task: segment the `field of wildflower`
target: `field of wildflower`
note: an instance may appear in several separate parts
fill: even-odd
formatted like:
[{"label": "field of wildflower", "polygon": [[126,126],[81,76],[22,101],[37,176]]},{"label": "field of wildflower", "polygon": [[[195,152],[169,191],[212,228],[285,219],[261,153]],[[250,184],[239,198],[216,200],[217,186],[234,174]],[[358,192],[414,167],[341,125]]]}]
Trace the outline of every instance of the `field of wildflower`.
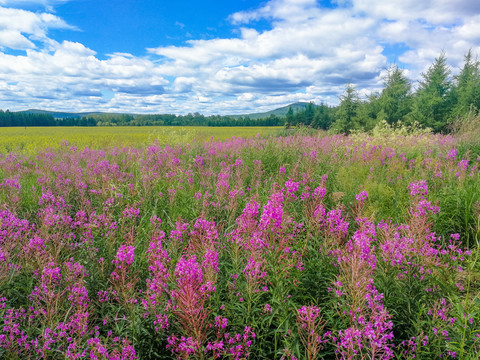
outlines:
[{"label": "field of wildflower", "polygon": [[0,128],[0,153],[19,152],[26,154],[35,155],[38,151],[46,149],[57,149],[66,143],[81,148],[88,147],[92,149],[99,149],[116,146],[130,146],[139,147],[149,145],[155,142],[160,145],[197,142],[203,143],[208,140],[224,140],[233,136],[253,137],[259,134],[266,135],[278,132],[281,127],[205,127],[183,126],[146,126],[142,127],[128,126],[102,127],[55,127],[20,127]]},{"label": "field of wildflower", "polygon": [[480,150],[452,135],[356,135],[294,134],[286,136],[254,137],[166,144],[155,141],[137,146],[82,147],[68,142],[34,151],[0,151],[0,359],[346,359],[479,359],[480,345]]}]

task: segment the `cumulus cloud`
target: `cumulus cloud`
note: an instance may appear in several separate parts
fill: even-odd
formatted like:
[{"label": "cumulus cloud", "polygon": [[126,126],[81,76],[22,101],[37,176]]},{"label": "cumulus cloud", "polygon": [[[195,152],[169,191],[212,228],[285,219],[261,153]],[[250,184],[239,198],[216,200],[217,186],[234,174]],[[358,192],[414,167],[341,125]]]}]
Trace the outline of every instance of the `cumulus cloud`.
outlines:
[{"label": "cumulus cloud", "polygon": [[30,11],[19,9],[8,8],[0,6],[0,47],[4,47],[16,50],[23,50],[35,48],[36,46],[33,41],[48,41],[47,35],[48,29],[62,28],[75,29],[66,23],[60,18],[50,13],[34,13]]},{"label": "cumulus cloud", "polygon": [[274,0],[269,2],[265,5],[258,9],[247,11],[238,12],[231,15],[231,19],[234,24],[242,24],[247,23],[264,18],[269,19],[280,20],[287,21],[291,23],[295,23],[302,22],[311,18],[318,16],[321,12],[317,6],[317,0]]},{"label": "cumulus cloud", "polygon": [[409,21],[413,19],[420,19],[428,23],[436,25],[449,24],[460,20],[473,14],[480,12],[480,3],[476,0],[424,0],[420,1],[416,0],[392,0],[388,1],[364,0],[354,0],[353,5],[354,11],[368,13],[368,15],[381,19]]},{"label": "cumulus cloud", "polygon": [[[451,66],[458,68],[469,48],[480,55],[480,3],[476,0],[394,0],[387,2],[368,0],[331,1],[333,6],[325,7],[315,0],[270,0],[257,8],[232,14],[229,18],[236,31],[235,36],[205,40],[189,40],[182,46],[166,46],[146,49],[147,54],[112,53],[103,61],[95,51],[79,43],[69,41],[57,42],[49,37],[48,30],[54,28],[69,28],[68,24],[51,12],[35,13],[23,10],[0,7],[0,47],[24,51],[25,55],[12,55],[0,51],[0,108],[16,97],[16,104],[64,110],[88,110],[185,113],[198,111],[205,113],[238,113],[263,111],[298,101],[311,101],[336,104],[347,83],[353,83],[363,95],[382,87],[382,75],[390,62],[395,61],[407,69],[411,79],[416,80],[442,50],[446,51]],[[266,30],[258,30],[257,21],[268,21],[271,26]],[[56,1],[28,0],[51,7]],[[11,5],[13,1],[0,0],[0,5]],[[105,91],[114,95],[105,98]],[[15,22],[3,20],[14,17]]]},{"label": "cumulus cloud", "polygon": [[[98,60],[94,51],[79,43],[66,41],[59,43],[50,40],[49,45],[50,50],[41,50],[29,49],[24,56],[0,53],[0,79],[6,79],[14,85],[10,86],[9,92],[17,93],[19,98],[30,99],[31,107],[45,106],[52,108],[52,101],[47,106],[45,100],[55,100],[55,107],[64,110],[74,110],[78,109],[87,110],[98,107],[98,99],[102,97],[102,90],[107,90],[133,97],[141,97],[165,93],[164,86],[169,83],[162,76],[153,62],[149,60],[121,54],[114,54],[105,60]],[[3,91],[0,100],[8,98]],[[106,102],[100,106],[106,106]],[[111,104],[118,106],[115,102]]]},{"label": "cumulus cloud", "polygon": [[1,46],[7,47],[16,50],[22,50],[36,47],[33,43],[19,32],[14,30],[10,30],[6,29],[7,30],[0,30],[0,42]]}]

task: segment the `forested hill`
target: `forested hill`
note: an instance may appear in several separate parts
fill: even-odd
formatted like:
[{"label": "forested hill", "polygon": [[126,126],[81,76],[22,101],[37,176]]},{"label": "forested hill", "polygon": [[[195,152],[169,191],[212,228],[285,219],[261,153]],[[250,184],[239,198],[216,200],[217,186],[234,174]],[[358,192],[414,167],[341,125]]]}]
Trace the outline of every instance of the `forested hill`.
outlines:
[{"label": "forested hill", "polygon": [[[271,116],[281,117],[285,117],[289,111],[291,109],[294,114],[298,112],[304,111],[309,104],[308,102],[298,102],[289,105],[272,110],[267,112],[257,113],[252,113],[244,115],[233,115],[234,118],[243,118],[247,117],[251,119],[256,119],[267,118]],[[314,105],[315,108],[318,105]]]}]

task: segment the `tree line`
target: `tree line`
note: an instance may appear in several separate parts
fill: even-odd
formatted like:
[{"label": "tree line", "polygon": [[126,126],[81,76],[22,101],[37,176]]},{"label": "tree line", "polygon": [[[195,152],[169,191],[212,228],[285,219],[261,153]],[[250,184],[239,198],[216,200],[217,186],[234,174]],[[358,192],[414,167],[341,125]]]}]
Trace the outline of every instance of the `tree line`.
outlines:
[{"label": "tree line", "polygon": [[49,114],[41,114],[29,113],[13,112],[0,110],[0,126],[2,127],[23,126],[21,127],[42,126],[56,126],[55,119]]},{"label": "tree line", "polygon": [[98,126],[94,119],[82,117],[83,118],[64,118],[62,119],[54,118],[51,114],[45,113],[12,112],[8,110],[4,111],[0,109],[0,127],[39,127],[62,126]]},{"label": "tree line", "polygon": [[144,115],[116,114],[94,114],[78,118],[73,117],[63,118],[54,118],[51,114],[19,112],[13,112],[0,110],[0,127],[21,127],[44,126],[218,126],[284,126],[285,122],[284,118],[272,115],[266,118],[256,119],[251,119],[247,116],[243,117],[225,116],[216,115],[206,116],[198,113],[185,115],[164,114]]},{"label": "tree line", "polygon": [[416,123],[426,128],[430,128],[435,132],[448,132],[452,122],[470,115],[476,115],[480,108],[480,63],[470,50],[465,56],[463,66],[457,76],[451,76],[451,70],[447,64],[446,54],[442,52],[421,76],[421,80],[414,87],[406,75],[404,70],[395,65],[390,66],[384,78],[383,89],[379,92],[369,95],[366,100],[362,100],[356,88],[351,84],[347,85],[344,94],[340,96],[340,104],[334,108],[323,104],[317,107],[312,104],[303,111],[295,114],[289,110],[286,117],[286,127],[295,126],[300,124],[326,130],[331,129],[339,133],[348,133],[355,130],[371,130],[381,121],[385,121],[389,124],[395,124],[399,122],[410,124]]},{"label": "tree line", "polygon": [[277,116],[272,115],[266,118],[256,119],[252,119],[247,116],[238,117],[217,115],[205,116],[197,112],[198,113],[184,115],[166,114],[138,115],[97,114],[90,116],[97,122],[97,126],[211,126],[283,126],[285,123],[285,119]]}]

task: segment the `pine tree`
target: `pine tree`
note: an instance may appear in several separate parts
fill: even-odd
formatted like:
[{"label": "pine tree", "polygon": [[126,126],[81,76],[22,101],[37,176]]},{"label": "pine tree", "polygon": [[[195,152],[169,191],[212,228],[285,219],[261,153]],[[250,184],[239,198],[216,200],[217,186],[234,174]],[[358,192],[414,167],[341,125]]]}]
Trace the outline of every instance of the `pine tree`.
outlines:
[{"label": "pine tree", "polygon": [[357,117],[357,111],[361,103],[358,93],[354,86],[352,84],[348,84],[345,91],[344,95],[340,96],[341,102],[337,110],[336,115],[336,120],[332,127],[338,132],[343,133],[349,133],[351,130],[360,128],[360,124],[358,124]]},{"label": "pine tree", "polygon": [[449,77],[451,71],[446,62],[446,57],[444,51],[440,55],[429,68],[426,73],[422,74],[423,80],[419,82],[419,87],[416,94],[411,118],[423,125],[431,128],[436,132],[445,130],[447,126],[449,118],[453,100],[451,92],[452,84]]},{"label": "pine tree", "polygon": [[291,106],[290,106],[286,114],[286,123],[285,125],[288,130],[292,125],[293,123],[293,120],[294,114]]},{"label": "pine tree", "polygon": [[384,87],[378,100],[381,113],[380,120],[385,120],[390,124],[403,120],[406,115],[411,111],[411,85],[403,70],[399,69],[397,65],[392,65],[384,78]]},{"label": "pine tree", "polygon": [[452,114],[454,118],[466,116],[470,110],[476,111],[480,110],[480,61],[473,57],[472,51],[470,49],[465,56],[463,67],[460,72],[455,78],[455,83],[453,90],[455,97],[456,103]]},{"label": "pine tree", "polygon": [[332,111],[326,104],[322,103],[320,105],[315,108],[315,113],[313,118],[312,125],[315,128],[317,128],[325,130],[329,129],[334,120],[332,115],[331,113]]}]

